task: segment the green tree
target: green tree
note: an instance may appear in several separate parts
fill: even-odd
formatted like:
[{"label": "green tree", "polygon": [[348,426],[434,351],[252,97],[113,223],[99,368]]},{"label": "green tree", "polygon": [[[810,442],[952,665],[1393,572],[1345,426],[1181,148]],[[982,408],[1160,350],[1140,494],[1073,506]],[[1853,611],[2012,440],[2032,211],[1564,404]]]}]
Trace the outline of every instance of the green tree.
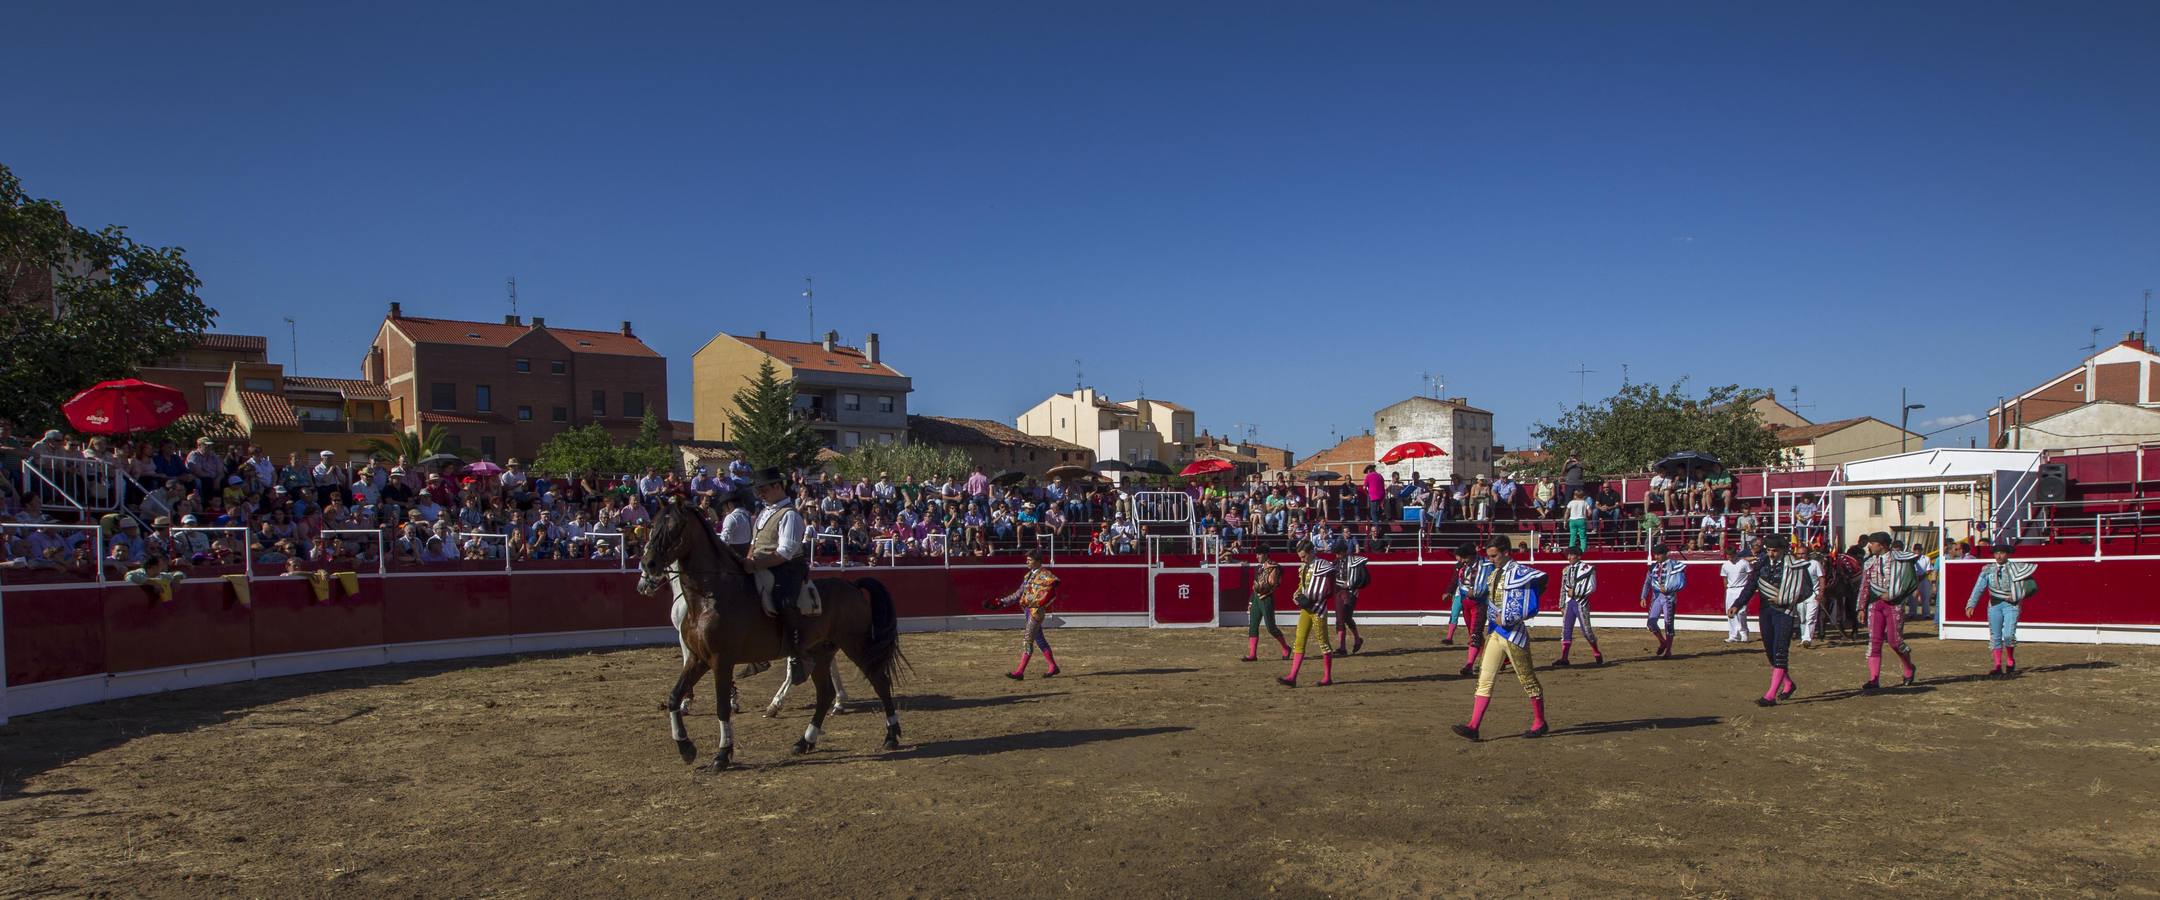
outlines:
[{"label": "green tree", "polygon": [[786,471],[815,468],[823,442],[800,411],[794,408],[795,387],[793,379],[781,380],[773,363],[768,358],[762,362],[757,376],[734,395],[735,410],[728,414],[731,432],[742,455],[754,468],[776,467]]},{"label": "green tree", "polygon": [[1666,455],[1687,449],[1713,454],[1729,468],[1769,466],[1782,463],[1784,454],[1775,434],[1767,428],[1750,403],[1766,395],[1764,391],[1729,385],[1713,388],[1698,397],[1687,394],[1684,379],[1667,387],[1632,383],[1598,405],[1583,404],[1564,412],[1556,423],[1536,423],[1530,434],[1550,452],[1547,459],[1524,469],[1533,476],[1558,476],[1569,453],[1580,455],[1587,470],[1594,475],[1639,472]]},{"label": "green tree", "polygon": [[912,478],[919,480],[933,476],[960,477],[969,472],[972,465],[971,459],[965,452],[952,448],[927,444],[894,445],[873,443],[861,445],[828,461],[825,466],[832,475],[844,479],[875,479],[881,473],[889,474],[893,479]]},{"label": "green tree", "polygon": [[60,421],[59,405],[78,391],[102,380],[131,376],[142,367],[185,350],[214,322],[216,312],[196,296],[200,283],[178,247],[150,247],[131,240],[120,225],[93,231],[70,224],[58,202],[29,197],[9,168],[0,165],[0,373],[0,415],[33,429]]},{"label": "green tree", "polygon": [[425,428],[419,433],[407,430],[401,430],[387,437],[370,438],[362,442],[362,447],[372,458],[394,460],[402,456],[414,462],[442,453],[449,453],[465,459],[477,459],[481,454],[475,449],[453,446],[447,431],[439,427]]},{"label": "green tree", "polygon": [[611,474],[638,474],[649,468],[666,471],[674,468],[675,452],[666,444],[650,441],[642,434],[627,445],[618,445],[604,427],[594,424],[561,432],[548,440],[540,449],[532,465],[533,470],[550,475],[574,475],[589,471]]}]

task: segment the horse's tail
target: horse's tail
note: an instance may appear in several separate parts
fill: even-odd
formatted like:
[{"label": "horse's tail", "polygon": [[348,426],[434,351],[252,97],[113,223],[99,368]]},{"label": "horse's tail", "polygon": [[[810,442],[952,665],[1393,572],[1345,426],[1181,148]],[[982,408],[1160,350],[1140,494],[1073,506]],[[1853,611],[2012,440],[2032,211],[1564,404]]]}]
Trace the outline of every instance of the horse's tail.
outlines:
[{"label": "horse's tail", "polygon": [[852,582],[869,596],[871,603],[871,631],[863,663],[866,674],[883,676],[889,684],[897,682],[901,668],[907,664],[900,647],[900,632],[896,608],[888,589],[876,579],[865,577]]}]

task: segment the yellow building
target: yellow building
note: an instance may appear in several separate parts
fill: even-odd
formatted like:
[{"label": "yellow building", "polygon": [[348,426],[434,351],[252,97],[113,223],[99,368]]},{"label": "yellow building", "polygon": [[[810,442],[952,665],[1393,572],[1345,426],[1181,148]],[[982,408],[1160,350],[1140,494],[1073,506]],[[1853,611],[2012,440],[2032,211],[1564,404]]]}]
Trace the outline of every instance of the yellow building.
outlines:
[{"label": "yellow building", "polygon": [[284,375],[281,365],[263,362],[231,363],[219,395],[220,411],[234,418],[250,442],[265,449],[275,459],[282,461],[287,454],[299,453],[308,458],[326,449],[347,460],[364,457],[361,446],[368,439],[388,436],[397,429],[390,419],[390,394],[386,387],[366,381]]},{"label": "yellow building", "polygon": [[828,332],[821,342],[799,342],[769,338],[764,331],[750,337],[718,333],[693,355],[693,430],[696,441],[733,441],[728,417],[737,411],[733,396],[754,381],[763,363],[770,360],[781,379],[795,382],[796,405],[831,449],[843,451],[868,443],[905,444],[908,432],[907,399],[912,390],[912,380],[882,361],[879,335],[871,332],[861,349],[840,345],[837,332]]},{"label": "yellow building", "polygon": [[1786,454],[1786,464],[1796,468],[1825,467],[1892,454],[1924,449],[1924,438],[1871,417],[1859,417],[1825,423],[1773,428]]},{"label": "yellow building", "polygon": [[1109,400],[1091,388],[1080,388],[1070,394],[1053,394],[1016,418],[1015,428],[1025,434],[1068,442],[1088,449],[1097,460],[1116,459],[1130,464],[1156,459],[1174,468],[1190,462],[1196,433],[1194,412],[1176,403],[1145,398],[1120,403]]}]

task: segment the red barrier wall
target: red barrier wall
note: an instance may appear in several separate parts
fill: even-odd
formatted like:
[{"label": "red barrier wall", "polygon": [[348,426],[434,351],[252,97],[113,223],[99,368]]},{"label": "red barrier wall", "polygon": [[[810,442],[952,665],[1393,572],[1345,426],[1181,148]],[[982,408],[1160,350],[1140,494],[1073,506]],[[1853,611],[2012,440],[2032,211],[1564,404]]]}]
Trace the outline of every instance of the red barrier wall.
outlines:
[{"label": "red barrier wall", "polygon": [[[170,604],[133,585],[8,587],[3,597],[7,684],[18,686],[88,676],[297,653],[460,639],[666,626],[669,600],[636,594],[635,573],[612,570],[543,571],[509,575],[494,569],[360,578],[361,591],[318,603],[304,580],[271,576],[252,581],[253,606],[242,605],[227,583],[209,578],[182,582]],[[2040,591],[2023,616],[2026,623],[2089,627],[2160,628],[2160,558],[2141,559],[2041,559]],[[927,620],[984,615],[983,603],[1013,591],[1024,568],[1015,561],[961,565],[818,571],[818,578],[877,579],[887,586],[903,619]],[[1060,565],[1061,613],[1142,616],[1148,609],[1149,568],[1137,563]],[[1445,614],[1453,565],[1373,556],[1372,585],[1361,595],[1361,611],[1379,614]],[[1634,613],[1646,563],[1606,562],[1599,565],[1600,587],[1595,612]],[[1717,618],[1722,614],[1722,588],[1715,563],[1690,564],[1679,613]],[[1962,606],[1980,566],[1963,562],[1947,565],[1943,577],[1944,614],[1951,623],[1984,622],[1984,613],[1967,618]],[[1217,569],[1219,602],[1225,612],[1243,612],[1254,567],[1248,564]],[[1294,612],[1288,586],[1278,594],[1278,610]],[[1285,584],[1294,584],[1296,564],[1284,565]],[[1539,562],[1537,568],[1557,574],[1559,562]]]}]

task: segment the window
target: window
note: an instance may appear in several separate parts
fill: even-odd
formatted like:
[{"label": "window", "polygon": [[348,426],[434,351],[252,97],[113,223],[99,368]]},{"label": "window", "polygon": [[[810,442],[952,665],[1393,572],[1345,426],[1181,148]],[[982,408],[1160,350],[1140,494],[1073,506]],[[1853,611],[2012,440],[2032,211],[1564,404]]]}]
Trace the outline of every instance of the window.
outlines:
[{"label": "window", "polygon": [[843,432],[842,443],[844,448],[852,449],[860,445],[861,441],[861,436],[859,432],[851,431]]},{"label": "window", "polygon": [[1066,422],[1067,421],[1064,417],[1060,417],[1059,421],[1058,428],[1063,429],[1067,427]]},{"label": "window", "polygon": [[529,358],[517,358],[514,365],[515,371],[521,373],[527,373],[531,371],[531,366]]},{"label": "window", "polygon": [[430,408],[436,410],[453,410],[457,409],[455,397],[456,393],[454,383],[444,383],[439,382],[431,384],[431,399]]},{"label": "window", "polygon": [[492,412],[492,388],[488,385],[476,385],[475,392],[475,410],[481,412]]},{"label": "window", "polygon": [[519,421],[531,421],[533,417],[532,407],[522,405],[517,407],[516,412],[516,416]]},{"label": "window", "polygon": [[841,396],[841,405],[843,411],[854,412],[859,411],[861,407],[860,398],[859,394],[849,393],[843,393]]},{"label": "window", "polygon": [[645,404],[644,395],[640,392],[625,392],[623,396],[622,411],[623,416],[633,418],[641,418],[645,412]]},{"label": "window", "polygon": [[881,413],[891,413],[895,411],[895,402],[893,396],[883,395],[878,396],[878,411]]},{"label": "window", "polygon": [[448,434],[446,437],[448,444],[453,447],[461,446],[463,442],[457,434]]},{"label": "window", "polygon": [[243,379],[243,386],[245,390],[264,392],[276,392],[276,387],[273,381],[267,378],[252,377]]},{"label": "window", "polygon": [[551,413],[551,421],[558,423],[565,423],[568,419],[568,411],[566,407],[558,406],[552,408]]},{"label": "window", "polygon": [[567,362],[558,360],[550,362],[550,370],[551,374],[561,375],[567,373]]},{"label": "window", "polygon": [[1869,498],[1870,515],[1875,516],[1879,516],[1883,515],[1884,509],[1883,497],[1878,495]]},{"label": "window", "polygon": [[221,409],[223,388],[221,385],[205,386],[205,397],[206,401],[204,409],[209,410]]},{"label": "window", "polygon": [[894,442],[894,434],[887,432],[882,432],[877,435],[877,442],[880,444],[889,445]]},{"label": "window", "polygon": [[606,417],[606,391],[592,391],[591,398],[592,417],[597,418]]},{"label": "window", "polygon": [[1912,496],[1912,512],[1916,514],[1923,514],[1927,512],[1927,495],[1923,494],[1916,494]]},{"label": "window", "polygon": [[491,436],[484,436],[480,438],[480,449],[482,456],[489,459],[493,458],[496,452],[496,439]]}]

